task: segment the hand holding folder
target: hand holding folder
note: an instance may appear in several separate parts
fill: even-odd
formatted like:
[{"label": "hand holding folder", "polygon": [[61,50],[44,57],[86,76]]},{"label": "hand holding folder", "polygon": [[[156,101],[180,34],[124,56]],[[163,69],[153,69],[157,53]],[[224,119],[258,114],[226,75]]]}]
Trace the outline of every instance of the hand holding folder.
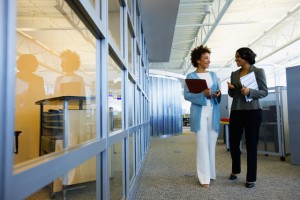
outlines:
[{"label": "hand holding folder", "polygon": [[[241,83],[243,87],[249,87],[247,88],[258,90],[258,86],[254,72],[252,72],[240,78]],[[247,96],[245,96],[246,102],[248,102],[252,101],[252,98],[250,98]]]},{"label": "hand holding folder", "polygon": [[206,80],[202,79],[185,79],[186,84],[188,88],[191,93],[200,93],[204,91],[204,90],[208,88],[207,85]]}]

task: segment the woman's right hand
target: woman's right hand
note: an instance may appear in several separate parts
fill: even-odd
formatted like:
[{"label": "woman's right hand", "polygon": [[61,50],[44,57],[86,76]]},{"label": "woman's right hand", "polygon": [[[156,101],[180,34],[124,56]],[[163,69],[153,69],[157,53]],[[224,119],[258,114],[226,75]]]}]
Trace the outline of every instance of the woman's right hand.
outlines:
[{"label": "woman's right hand", "polygon": [[230,89],[234,89],[235,88],[234,85],[229,82],[227,82],[229,90]]},{"label": "woman's right hand", "polygon": [[211,96],[211,90],[212,89],[208,88],[203,91],[204,95],[204,96],[209,97]]}]

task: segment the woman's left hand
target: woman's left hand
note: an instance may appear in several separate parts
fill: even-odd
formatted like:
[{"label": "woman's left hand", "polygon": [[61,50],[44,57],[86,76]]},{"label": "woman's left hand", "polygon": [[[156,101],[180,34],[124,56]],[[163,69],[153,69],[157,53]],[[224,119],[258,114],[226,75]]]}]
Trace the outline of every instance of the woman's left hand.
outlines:
[{"label": "woman's left hand", "polygon": [[214,93],[213,94],[214,97],[219,97],[221,95],[221,91],[219,90],[218,90]]},{"label": "woman's left hand", "polygon": [[250,91],[248,87],[243,86],[241,90],[241,93],[246,96],[247,95],[251,92]]}]

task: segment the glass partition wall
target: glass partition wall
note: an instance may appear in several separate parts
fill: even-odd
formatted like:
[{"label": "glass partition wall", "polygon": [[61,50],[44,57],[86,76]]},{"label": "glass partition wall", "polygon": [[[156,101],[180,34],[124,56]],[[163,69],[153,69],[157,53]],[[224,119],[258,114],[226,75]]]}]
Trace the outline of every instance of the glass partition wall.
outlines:
[{"label": "glass partition wall", "polygon": [[[263,116],[262,123],[260,129],[259,136],[258,149],[258,153],[266,155],[273,155],[280,156],[280,160],[285,161],[285,156],[289,153],[289,146],[288,127],[287,116],[283,114],[287,112],[287,91],[286,87],[279,86],[269,88],[268,92],[268,96],[262,99],[261,100],[262,110]],[[242,150],[246,152],[245,141],[245,137],[244,134],[241,142]]]},{"label": "glass partition wall", "polygon": [[150,82],[151,86],[150,89],[151,109],[150,107],[151,118],[150,122],[151,126],[151,136],[160,137],[167,137],[183,133],[182,132],[182,113],[180,93],[181,89],[181,82],[177,79],[168,77],[151,75],[150,78]]},{"label": "glass partition wall", "polygon": [[[103,199],[129,199],[134,193],[133,189],[150,142],[149,119],[148,77],[146,60],[147,54],[141,23],[138,2],[134,0],[122,1],[96,0],[75,1],[67,0],[15,0],[1,3],[0,7],[6,9],[7,15],[1,19],[2,29],[8,31],[0,34],[7,42],[1,41],[1,51],[7,53],[0,59],[2,63],[1,74],[5,77],[0,85],[1,99],[13,99],[9,101],[3,101],[0,107],[7,112],[1,112],[0,165],[1,170],[0,181],[0,199],[78,198]],[[18,188],[18,192],[14,192],[13,188]]]},{"label": "glass partition wall", "polygon": [[[59,4],[55,1],[49,1],[47,8],[42,7],[44,3],[38,1],[34,4],[30,1],[21,1],[17,8],[16,50],[15,81],[15,130],[20,132],[19,152],[15,157],[15,164],[22,162],[78,144],[96,138],[95,129],[95,115],[96,111],[95,100],[95,85],[97,77],[96,72],[96,39],[86,26],[76,15],[68,4]],[[41,13],[34,15],[30,13]],[[64,132],[68,128],[68,133]]]}]

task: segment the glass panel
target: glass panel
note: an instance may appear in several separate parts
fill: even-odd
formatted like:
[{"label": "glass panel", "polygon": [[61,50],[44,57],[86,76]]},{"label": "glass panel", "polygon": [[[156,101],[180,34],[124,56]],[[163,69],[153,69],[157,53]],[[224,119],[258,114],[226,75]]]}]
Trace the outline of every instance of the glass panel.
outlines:
[{"label": "glass panel", "polygon": [[110,151],[110,195],[111,195],[110,199],[113,200],[118,200],[122,199],[123,195],[122,178],[123,174],[122,161],[122,141],[120,141],[115,144],[111,146]]},{"label": "glass panel", "polygon": [[131,16],[132,14],[131,15],[132,12],[132,2],[131,1],[133,0],[127,0],[127,4],[128,10],[130,14]]},{"label": "glass panel", "polygon": [[127,89],[128,95],[128,100],[126,100],[126,102],[128,106],[128,126],[130,127],[134,125],[134,105],[135,101],[134,94],[134,83],[132,83],[129,79],[128,82],[128,91]]},{"label": "glass panel", "polygon": [[140,79],[141,87],[145,90],[146,87],[145,86],[146,83],[144,82],[145,80],[144,76],[145,78],[144,67],[145,66],[141,66],[141,74],[140,72],[141,76],[140,74],[141,81]]},{"label": "glass panel", "polygon": [[153,76],[149,79],[151,79],[151,88],[150,92],[151,106],[150,113],[151,111],[151,120],[152,136],[159,136],[164,135],[182,133],[182,120],[181,103],[180,92],[175,93],[171,91],[181,91],[181,84],[178,80]]},{"label": "glass panel", "polygon": [[140,134],[141,136],[140,132],[141,134],[141,130],[140,128],[137,132],[136,147],[136,166],[139,166],[141,160],[140,157],[140,151],[141,139]]},{"label": "glass panel", "polygon": [[141,122],[140,118],[141,114],[141,108],[140,110],[141,100],[141,91],[139,90],[137,94],[136,110],[136,114],[137,124],[140,124]]},{"label": "glass panel", "polygon": [[[141,23],[140,19],[141,19],[140,15],[137,15],[136,20],[137,18],[136,27],[136,31],[137,29],[136,33],[137,37],[136,35],[137,39],[137,43],[141,46],[139,47],[142,48],[141,44],[140,40],[141,42],[141,32],[140,23],[141,25],[140,21]],[[137,8],[137,14],[138,12],[138,6]]]},{"label": "glass panel", "polygon": [[142,95],[142,103],[141,110],[143,111],[141,115],[141,123],[145,123],[146,110],[145,107],[145,97],[146,96]]},{"label": "glass panel", "polygon": [[96,0],[89,0],[93,7],[95,8],[96,6]]},{"label": "glass panel", "polygon": [[129,167],[130,173],[129,171],[130,176],[130,180],[132,180],[134,176],[134,144],[135,146],[134,141],[134,133],[130,133],[129,136]]},{"label": "glass panel", "polygon": [[[163,119],[163,109],[165,105],[163,101],[164,94],[162,89],[163,87],[163,78],[159,78],[157,82],[157,105],[158,119],[157,124],[158,122],[158,135],[162,135],[164,134]],[[154,95],[156,95],[155,93]]]},{"label": "glass panel", "polygon": [[17,20],[16,63],[15,70],[16,72],[15,131],[20,131],[18,148],[18,154],[15,154],[15,164],[19,163],[39,156],[48,153],[72,146],[88,140],[95,138],[95,109],[96,53],[96,40],[93,36],[68,5],[59,1],[37,1],[23,0],[18,2],[17,11]]},{"label": "glass panel", "polygon": [[258,150],[265,151],[274,152],[278,153],[279,151],[278,129],[276,105],[276,93],[274,92],[270,92],[270,90],[268,96],[262,99],[261,102],[263,110],[262,109],[263,114],[263,118],[260,130],[258,148]]},{"label": "glass panel", "polygon": [[83,163],[77,167],[71,170],[68,174],[57,179],[50,183],[45,187],[30,195],[26,200],[49,199],[96,199],[96,157],[95,157]]},{"label": "glass panel", "polygon": [[149,95],[149,92],[147,87],[148,83],[148,79],[144,78],[146,77],[144,73],[144,68],[142,65],[141,71],[142,69],[141,76],[142,81],[141,79],[142,86],[144,90],[146,95]]},{"label": "glass panel", "polygon": [[[275,90],[271,89],[268,93],[268,96],[262,99],[261,100],[262,110],[263,116],[262,123],[260,128],[259,133],[258,152],[261,153],[268,154],[268,153],[272,154],[276,154],[280,153],[280,149],[279,145],[281,141],[280,135],[280,131],[279,133],[277,128],[281,126],[280,113],[277,113],[277,107],[276,96],[278,95]],[[244,150],[246,149],[245,140],[245,134],[243,134],[241,145]],[[276,119],[279,118],[279,121]]]},{"label": "glass panel", "polygon": [[132,60],[133,62],[132,56],[133,54],[132,53],[133,47],[132,49],[133,45],[133,40],[130,32],[128,29],[128,69],[132,74],[134,73],[133,69],[133,65]]},{"label": "glass panel", "polygon": [[122,71],[116,63],[112,58],[113,57],[109,57],[108,74],[108,92],[109,98],[108,96],[109,114],[109,121],[108,119],[110,133],[122,129],[122,91]]},{"label": "glass panel", "polygon": [[109,11],[108,15],[109,29],[109,33],[113,41],[111,41],[119,50],[121,49],[120,38],[120,25],[121,27],[120,18],[120,6],[119,1],[114,1],[110,0],[108,1]]},{"label": "glass panel", "polygon": [[139,69],[140,71],[140,55],[138,54],[136,54],[135,59],[136,57],[135,64],[136,62],[135,67],[135,79],[137,83],[141,84],[143,83],[139,82],[140,78],[139,80],[140,73]]}]

